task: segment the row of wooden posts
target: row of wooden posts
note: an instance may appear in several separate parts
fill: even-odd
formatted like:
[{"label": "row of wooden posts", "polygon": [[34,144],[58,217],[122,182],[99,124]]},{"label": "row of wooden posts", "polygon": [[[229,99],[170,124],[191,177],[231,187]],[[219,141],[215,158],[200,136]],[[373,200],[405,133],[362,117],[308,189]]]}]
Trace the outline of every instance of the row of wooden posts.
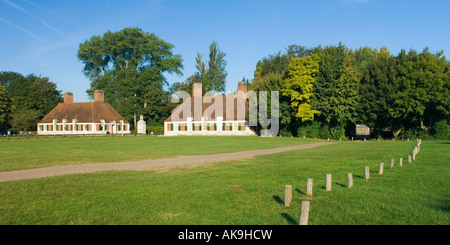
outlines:
[{"label": "row of wooden posts", "polygon": [[[309,216],[310,202],[308,201],[302,201],[301,204],[300,216],[299,225],[307,225]],[[285,194],[284,203],[286,207],[290,207],[292,200],[292,185],[285,185]],[[408,155],[408,163],[412,163],[416,158],[416,156],[420,150],[421,141],[419,138],[416,147],[412,150],[412,155]],[[306,197],[312,197],[313,187],[313,178],[307,178],[306,193]],[[326,191],[331,191],[332,181],[332,176],[329,172],[326,175]],[[353,185],[353,177],[352,173],[347,173],[347,187],[352,189]],[[365,179],[369,181],[370,175],[369,166],[365,166]],[[380,161],[379,165],[378,174],[382,175],[384,168],[384,163]],[[392,157],[390,160],[390,168],[394,168],[394,160]],[[399,162],[399,166],[403,166],[403,158],[400,158]]]}]

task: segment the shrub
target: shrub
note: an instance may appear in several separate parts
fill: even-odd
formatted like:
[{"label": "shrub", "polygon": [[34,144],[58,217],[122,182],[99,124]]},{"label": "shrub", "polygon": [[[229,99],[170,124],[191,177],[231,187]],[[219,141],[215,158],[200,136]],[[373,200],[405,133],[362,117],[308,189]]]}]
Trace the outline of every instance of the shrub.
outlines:
[{"label": "shrub", "polygon": [[450,126],[448,125],[446,120],[443,120],[438,122],[434,125],[433,134],[436,140],[437,139],[450,139]]},{"label": "shrub", "polygon": [[321,127],[320,123],[316,122],[311,122],[310,124],[306,126],[306,136],[312,138],[316,137],[320,137],[320,127]]},{"label": "shrub", "polygon": [[154,135],[163,135],[164,133],[164,127],[162,126],[147,126],[147,134],[150,135],[152,131]]},{"label": "shrub", "polygon": [[330,138],[331,138],[331,135],[329,130],[329,126],[325,124],[323,124],[320,129],[320,132],[319,133],[321,138],[325,139]]}]

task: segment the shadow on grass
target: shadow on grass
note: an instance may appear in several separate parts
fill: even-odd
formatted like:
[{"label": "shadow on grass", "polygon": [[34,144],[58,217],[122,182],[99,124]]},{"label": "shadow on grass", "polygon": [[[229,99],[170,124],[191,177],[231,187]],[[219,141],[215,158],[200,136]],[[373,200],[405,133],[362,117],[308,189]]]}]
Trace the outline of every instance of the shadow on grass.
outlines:
[{"label": "shadow on grass", "polygon": [[335,184],[340,186],[343,187],[348,187],[346,186],[348,185],[344,184],[338,182],[335,182]]},{"label": "shadow on grass", "polygon": [[297,223],[293,217],[286,213],[282,213],[281,216],[285,219],[286,219],[289,224],[292,225],[296,225]]},{"label": "shadow on grass", "polygon": [[361,175],[352,175],[356,178],[364,179],[365,177]]},{"label": "shadow on grass", "polygon": [[284,202],[279,196],[275,195],[274,194],[273,198],[278,204],[283,205],[284,205]]},{"label": "shadow on grass", "polygon": [[306,195],[306,193],[297,188],[296,189],[295,188],[296,192],[302,195]]}]

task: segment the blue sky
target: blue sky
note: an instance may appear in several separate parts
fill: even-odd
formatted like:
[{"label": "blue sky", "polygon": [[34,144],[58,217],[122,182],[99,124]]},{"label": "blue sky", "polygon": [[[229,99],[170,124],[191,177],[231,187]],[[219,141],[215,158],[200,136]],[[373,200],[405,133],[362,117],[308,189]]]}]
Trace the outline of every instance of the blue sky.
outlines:
[{"label": "blue sky", "polygon": [[206,57],[209,44],[214,40],[226,54],[227,66],[227,90],[236,90],[237,84],[244,76],[251,80],[258,60],[283,50],[292,43],[310,47],[332,45],[336,45],[340,42],[353,49],[365,46],[376,48],[387,46],[391,53],[396,54],[402,49],[414,49],[419,51],[428,46],[431,52],[443,50],[446,57],[450,51],[450,1],[354,0],[270,0],[191,1],[159,0],[57,0],[0,0],[0,71],[14,71],[26,75],[31,73],[48,77],[57,84],[59,90],[73,92],[75,102],[89,101],[85,91],[89,88],[90,82],[82,73],[83,64],[75,58],[80,44],[94,35],[100,35],[109,30],[117,31],[127,27],[138,27],[147,32],[154,33],[162,39],[174,45],[173,53],[182,55],[184,65],[183,76],[166,75],[169,83],[184,80],[195,72],[195,57],[198,51]]}]

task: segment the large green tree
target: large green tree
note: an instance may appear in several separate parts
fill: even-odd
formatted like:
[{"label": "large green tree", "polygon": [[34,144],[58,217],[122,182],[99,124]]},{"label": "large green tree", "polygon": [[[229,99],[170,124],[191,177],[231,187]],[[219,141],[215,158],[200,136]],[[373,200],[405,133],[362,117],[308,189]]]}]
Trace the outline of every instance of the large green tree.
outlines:
[{"label": "large green tree", "polygon": [[293,58],[290,59],[288,71],[288,75],[282,90],[283,95],[290,97],[290,106],[296,110],[295,117],[299,118],[302,122],[314,120],[314,115],[320,112],[311,108],[311,98],[313,97],[313,93],[315,77],[319,70],[319,59],[317,55],[313,54],[312,56]]},{"label": "large green tree", "polygon": [[353,126],[357,116],[357,108],[359,97],[358,93],[359,81],[357,74],[357,70],[352,66],[352,59],[348,49],[341,43],[337,46],[328,46],[316,52],[320,58],[319,67],[319,71],[316,77],[314,93],[314,98],[312,101],[312,108],[320,112],[317,117],[319,122],[329,125],[330,131],[336,138],[345,137],[345,130]]},{"label": "large green tree", "polygon": [[83,72],[91,81],[91,87],[86,91],[91,97],[95,89],[103,90],[105,94],[105,100],[111,104],[128,120],[136,125],[136,118],[141,114],[153,124],[161,124],[168,112],[155,114],[154,111],[163,111],[167,103],[167,97],[164,93],[164,86],[168,85],[164,75],[166,73],[182,75],[182,56],[173,54],[172,50],[174,46],[159,38],[155,34],[145,32],[138,28],[126,28],[117,32],[109,31],[100,36],[94,36],[80,45],[77,55],[78,59],[84,64]]},{"label": "large green tree", "polygon": [[52,110],[56,105],[62,101],[61,91],[57,89],[57,85],[51,81],[48,77],[39,77],[33,74],[27,75],[26,77],[16,72],[0,72],[0,81],[6,88],[8,95],[11,100],[11,114],[9,124],[13,130],[20,131],[34,131],[39,120]]},{"label": "large green tree", "polygon": [[226,71],[226,67],[227,63],[225,59],[226,54],[220,50],[217,42],[213,41],[209,47],[209,53],[208,60],[204,60],[201,53],[197,53],[196,62],[196,66],[197,72],[195,73],[196,79],[202,82],[202,90],[203,94],[207,92],[212,90],[220,92],[224,92],[225,90],[227,72]]},{"label": "large green tree", "polygon": [[0,84],[0,132],[4,131],[6,128],[11,116],[11,101],[3,84]]}]

